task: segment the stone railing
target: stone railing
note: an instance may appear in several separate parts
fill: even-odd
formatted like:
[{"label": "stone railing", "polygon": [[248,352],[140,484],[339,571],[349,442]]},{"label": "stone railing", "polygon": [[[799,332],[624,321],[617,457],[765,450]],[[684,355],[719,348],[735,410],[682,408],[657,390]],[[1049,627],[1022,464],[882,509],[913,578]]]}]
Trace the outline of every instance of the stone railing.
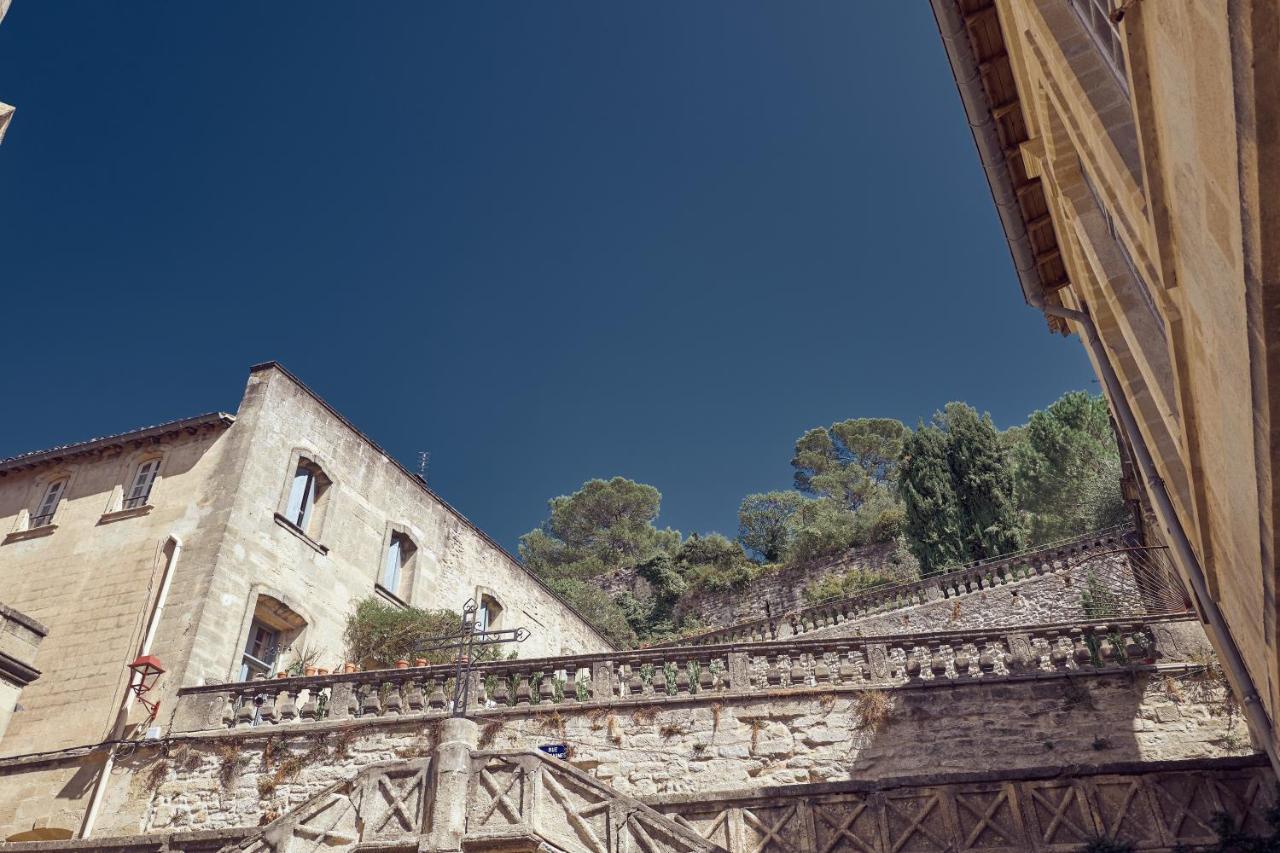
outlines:
[{"label": "stone railing", "polygon": [[[712,698],[718,694],[804,689],[891,687],[915,684],[960,683],[996,677],[1035,677],[1124,669],[1192,658],[1183,628],[1198,630],[1198,624],[1184,614],[1132,620],[1084,622],[1004,630],[938,632],[895,637],[818,639],[649,649],[564,657],[482,663],[471,668],[470,707],[477,710],[664,699]],[[446,714],[452,710],[454,666],[442,665],[182,688],[172,728],[174,733],[257,726],[278,726],[323,720],[392,718],[412,714]]]},{"label": "stone railing", "polygon": [[968,564],[911,582],[882,586],[847,597],[826,600],[788,613],[742,622],[658,645],[697,645],[762,641],[782,639],[866,617],[987,590],[1032,577],[1064,571],[1071,567],[1073,559],[1092,552],[1122,547],[1133,532],[1132,526],[1122,525],[1079,537],[1019,552]]}]

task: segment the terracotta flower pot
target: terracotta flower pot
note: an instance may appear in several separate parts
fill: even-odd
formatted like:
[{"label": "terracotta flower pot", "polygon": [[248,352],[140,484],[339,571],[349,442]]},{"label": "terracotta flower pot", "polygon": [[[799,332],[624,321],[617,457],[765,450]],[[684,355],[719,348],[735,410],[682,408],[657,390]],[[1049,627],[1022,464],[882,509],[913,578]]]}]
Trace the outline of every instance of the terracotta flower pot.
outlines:
[{"label": "terracotta flower pot", "polygon": [[427,659],[423,658],[417,658],[415,661],[415,665],[418,667],[424,667],[428,665]]},{"label": "terracotta flower pot", "polygon": [[326,668],[318,668],[317,675],[323,676],[330,674],[330,670]]},{"label": "terracotta flower pot", "polygon": [[280,679],[288,678],[290,674],[286,671],[281,671],[276,673],[275,678]]},{"label": "terracotta flower pot", "polygon": [[309,665],[304,668],[304,675],[308,677],[315,676],[319,668],[313,665]]},{"label": "terracotta flower pot", "polygon": [[344,672],[349,673],[353,673],[358,671],[358,666],[354,663],[348,662],[344,664]]},{"label": "terracotta flower pot", "polygon": [[395,667],[398,669],[405,669],[409,667],[409,661],[404,659],[400,659],[395,662]]}]

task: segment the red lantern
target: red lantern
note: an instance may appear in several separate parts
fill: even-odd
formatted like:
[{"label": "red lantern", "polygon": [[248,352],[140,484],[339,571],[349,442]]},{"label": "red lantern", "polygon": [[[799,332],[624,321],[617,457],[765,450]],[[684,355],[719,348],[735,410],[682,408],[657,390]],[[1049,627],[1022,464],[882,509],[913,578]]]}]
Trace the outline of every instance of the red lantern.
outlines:
[{"label": "red lantern", "polygon": [[134,693],[140,703],[149,711],[149,720],[154,720],[158,711],[159,701],[149,701],[145,695],[154,687],[159,677],[165,671],[158,658],[151,655],[144,655],[139,657],[129,665],[129,669],[138,677],[131,679],[130,688]]}]

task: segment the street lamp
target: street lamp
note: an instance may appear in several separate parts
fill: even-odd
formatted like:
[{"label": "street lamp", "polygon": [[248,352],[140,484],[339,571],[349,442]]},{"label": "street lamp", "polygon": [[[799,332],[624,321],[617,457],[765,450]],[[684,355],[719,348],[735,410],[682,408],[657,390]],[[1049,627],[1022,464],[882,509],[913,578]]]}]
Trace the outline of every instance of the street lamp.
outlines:
[{"label": "street lamp", "polygon": [[141,655],[127,667],[138,677],[131,680],[130,688],[134,693],[138,700],[149,712],[149,720],[155,720],[158,711],[159,701],[149,701],[145,695],[154,687],[159,677],[165,671],[159,659],[152,655]]}]

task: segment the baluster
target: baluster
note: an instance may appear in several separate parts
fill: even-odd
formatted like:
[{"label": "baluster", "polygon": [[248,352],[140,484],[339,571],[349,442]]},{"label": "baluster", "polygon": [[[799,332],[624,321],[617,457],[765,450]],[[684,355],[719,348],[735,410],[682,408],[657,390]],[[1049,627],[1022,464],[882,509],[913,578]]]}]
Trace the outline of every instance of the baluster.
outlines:
[{"label": "baluster", "polygon": [[445,702],[444,695],[444,676],[440,675],[433,675],[431,678],[431,692],[426,699],[426,710],[431,711],[443,711]]},{"label": "baluster", "polygon": [[389,714],[399,714],[403,712],[404,708],[404,701],[401,693],[402,681],[391,682],[389,681],[384,685],[386,695],[384,706],[385,712]]},{"label": "baluster", "polygon": [[853,682],[857,674],[857,670],[852,659],[853,652],[848,645],[838,645],[836,649],[837,661],[838,665],[837,672],[837,681],[842,684],[847,684]]},{"label": "baluster", "polygon": [[1090,662],[1091,658],[1090,652],[1084,640],[1084,632],[1080,627],[1070,628],[1069,632],[1072,649],[1072,655],[1076,663],[1077,668],[1081,668]]},{"label": "baluster", "polygon": [[811,656],[813,665],[813,678],[816,685],[826,685],[831,683],[832,676],[830,667],[826,660],[826,649],[821,647],[814,650]]},{"label": "baluster", "polygon": [[516,705],[531,704],[530,673],[524,670],[520,670],[516,676],[518,680],[515,695],[515,699]]},{"label": "baluster", "polygon": [[296,692],[286,688],[282,688],[277,695],[276,708],[277,720],[283,722],[290,722],[297,717],[298,711],[295,701]]},{"label": "baluster", "polygon": [[691,681],[688,670],[689,660],[683,657],[675,661],[676,671],[674,689],[675,694],[687,694],[691,692]]},{"label": "baluster", "polygon": [[316,721],[319,717],[319,698],[321,694],[321,687],[312,680],[308,680],[306,687],[299,690],[298,696],[301,700],[304,690],[306,694],[299,711],[300,718],[306,721]]},{"label": "baluster", "polygon": [[996,657],[999,650],[993,650],[990,640],[986,636],[975,637],[975,647],[979,649],[978,662],[978,669],[984,675],[990,675],[994,673],[996,668]]},{"label": "baluster", "polygon": [[362,703],[361,704],[361,712],[362,716],[377,716],[381,714],[382,708],[379,685],[375,682],[366,685]]},{"label": "baluster", "polygon": [[410,712],[419,712],[423,711],[425,702],[422,689],[422,680],[420,676],[414,675],[407,680],[405,694],[405,704]]},{"label": "baluster", "polygon": [[221,717],[222,722],[225,727],[233,727],[235,723],[237,706],[236,705],[238,694],[236,691],[228,691],[225,696]]},{"label": "baluster", "polygon": [[698,675],[697,684],[699,693],[708,692],[712,691],[714,686],[714,675],[711,667],[712,659],[708,657],[697,658],[698,668]]},{"label": "baluster", "polygon": [[[930,653],[929,661],[930,665],[930,671],[934,679],[942,679],[946,678],[947,670],[947,658],[943,650],[943,644],[941,640],[934,639],[929,641]],[[950,646],[948,643],[945,650],[950,651]]]},{"label": "baluster", "polygon": [[252,725],[257,716],[258,708],[256,694],[250,690],[242,690],[240,693],[240,700],[236,714],[236,725]]},{"label": "baluster", "polygon": [[565,678],[565,683],[563,691],[563,701],[569,703],[578,701],[577,688],[577,679],[578,667],[576,662],[566,661],[564,666]]},{"label": "baluster", "polygon": [[972,658],[969,653],[967,644],[961,643],[954,647],[954,653],[953,662],[957,679],[967,679],[971,677],[970,669],[972,662]]},{"label": "baluster", "polygon": [[554,704],[554,673],[542,671],[538,673],[537,677],[538,681],[537,686],[538,702],[541,704]]},{"label": "baluster", "polygon": [[789,686],[795,687],[799,686],[806,685],[808,681],[807,673],[803,664],[803,653],[800,649],[794,648],[790,648],[787,653],[789,658],[790,666],[788,674]]},{"label": "baluster", "polygon": [[1046,635],[1049,645],[1049,658],[1051,663],[1054,668],[1059,670],[1067,668],[1068,661],[1070,656],[1067,650],[1062,647],[1060,631],[1049,631]]},{"label": "baluster", "polygon": [[644,689],[643,680],[641,676],[641,663],[639,659],[633,659],[627,663],[628,671],[627,689],[632,696],[641,694]]},{"label": "baluster", "polygon": [[920,658],[918,654],[921,647],[913,642],[905,660],[905,669],[908,680],[913,681],[917,681],[921,680],[921,671],[922,667]]},{"label": "baluster", "polygon": [[779,654],[775,653],[766,653],[765,657],[767,666],[766,673],[766,683],[770,686],[779,686],[781,683],[782,675],[778,665]]},{"label": "baluster", "polygon": [[492,698],[495,703],[500,706],[509,706],[511,703],[511,693],[509,688],[510,672],[501,670],[495,673],[495,690]]}]

